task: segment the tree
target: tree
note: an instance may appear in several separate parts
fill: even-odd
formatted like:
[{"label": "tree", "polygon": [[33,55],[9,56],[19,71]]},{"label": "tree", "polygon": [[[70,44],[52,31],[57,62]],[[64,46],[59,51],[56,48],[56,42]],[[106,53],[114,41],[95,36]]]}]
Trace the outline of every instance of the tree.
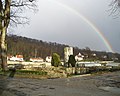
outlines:
[{"label": "tree", "polygon": [[52,66],[57,67],[60,65],[61,65],[60,57],[57,53],[53,53],[51,63]]},{"label": "tree", "polygon": [[108,5],[110,6],[110,10],[108,11],[110,11],[110,15],[114,17],[114,18],[118,18],[118,17],[120,14],[120,0],[112,0],[112,2]]},{"label": "tree", "polygon": [[7,49],[6,36],[8,28],[9,24],[10,26],[10,22],[11,22],[15,24],[23,24],[27,23],[27,18],[19,15],[23,12],[24,12],[25,9],[33,9],[35,7],[35,3],[32,1],[36,1],[34,0],[0,0],[0,43],[1,59],[1,66],[4,72],[5,71],[7,70]]},{"label": "tree", "polygon": [[70,55],[69,57],[68,64],[68,68],[70,65],[70,63],[72,67],[75,67],[76,62],[75,57],[74,55]]}]

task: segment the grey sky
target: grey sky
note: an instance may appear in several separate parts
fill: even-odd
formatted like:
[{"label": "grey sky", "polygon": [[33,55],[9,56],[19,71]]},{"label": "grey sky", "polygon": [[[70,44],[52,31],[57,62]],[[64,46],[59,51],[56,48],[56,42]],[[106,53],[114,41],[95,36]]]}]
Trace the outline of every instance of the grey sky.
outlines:
[{"label": "grey sky", "polygon": [[108,40],[112,47],[115,52],[119,52],[120,54],[120,43],[119,45],[120,37],[120,18],[115,19],[114,20],[112,16],[108,16],[110,12],[106,11],[110,8],[108,6],[111,1],[112,0],[38,0],[38,6],[39,12],[35,13],[37,14],[31,13],[27,13],[27,15],[31,18],[30,25],[28,25],[24,27],[19,27],[14,31],[16,31],[15,34],[24,36],[41,40],[49,42],[55,42],[63,44],[67,44],[72,46],[76,46],[80,48],[90,47],[91,49],[95,50],[104,51],[108,51],[108,50],[104,43],[101,39],[96,33],[89,25],[73,12],[63,7],[57,3],[56,2],[56,1],[68,6],[71,8],[72,8],[84,16],[89,20],[95,25],[96,25],[98,29],[102,32],[107,40]]}]

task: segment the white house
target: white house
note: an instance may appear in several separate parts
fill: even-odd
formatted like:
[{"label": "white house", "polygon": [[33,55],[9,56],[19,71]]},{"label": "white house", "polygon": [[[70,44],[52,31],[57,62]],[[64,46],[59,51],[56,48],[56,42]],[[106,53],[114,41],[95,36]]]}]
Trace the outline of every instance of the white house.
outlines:
[{"label": "white house", "polygon": [[51,62],[52,58],[52,56],[47,56],[46,58],[46,62]]},{"label": "white house", "polygon": [[75,56],[75,60],[78,61],[79,61],[83,60],[84,56],[80,53],[79,54]]},{"label": "white house", "polygon": [[24,55],[15,55],[17,56],[12,56],[8,59],[11,61],[24,61],[23,56]]},{"label": "white house", "polygon": [[43,58],[39,58],[41,57],[37,58],[30,58],[30,61],[33,62],[43,62],[44,61]]},{"label": "white house", "polygon": [[91,55],[95,57],[98,56],[94,53]]}]

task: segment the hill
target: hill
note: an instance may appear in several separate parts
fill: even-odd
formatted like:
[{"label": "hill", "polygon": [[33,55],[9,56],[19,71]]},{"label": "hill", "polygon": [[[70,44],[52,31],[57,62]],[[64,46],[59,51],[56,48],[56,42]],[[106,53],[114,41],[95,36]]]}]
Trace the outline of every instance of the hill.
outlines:
[{"label": "hill", "polygon": [[[19,54],[23,55],[25,60],[29,60],[30,57],[41,57],[45,59],[46,56],[50,56],[51,54],[55,52],[59,54],[62,59],[64,58],[64,47],[70,46],[69,45],[61,44],[59,44],[55,42],[47,42],[40,40],[33,39],[25,37],[13,35],[9,35],[8,37],[7,35],[7,41],[8,55],[14,55]],[[87,47],[84,49],[79,49],[78,47],[74,47],[74,55],[77,55],[79,52],[84,55],[86,60],[114,60],[118,62],[120,62],[120,54],[116,53],[106,52],[95,51],[91,50],[89,47]],[[96,54],[95,56],[93,55]]]}]

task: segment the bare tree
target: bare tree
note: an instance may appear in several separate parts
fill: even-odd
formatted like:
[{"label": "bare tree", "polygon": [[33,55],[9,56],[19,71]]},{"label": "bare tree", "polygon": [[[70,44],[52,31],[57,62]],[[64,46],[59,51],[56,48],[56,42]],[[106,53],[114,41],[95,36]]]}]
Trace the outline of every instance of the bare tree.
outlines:
[{"label": "bare tree", "polygon": [[109,12],[110,10],[110,15],[114,18],[118,18],[120,15],[120,0],[112,0],[109,6],[110,7]]},{"label": "bare tree", "polygon": [[4,72],[5,71],[7,70],[7,48],[6,37],[8,26],[11,24],[16,24],[14,25],[20,24],[24,24],[28,22],[28,18],[21,15],[21,14],[26,11],[23,11],[27,9],[30,10],[34,10],[36,6],[35,4],[35,0],[0,0],[0,43],[1,59],[1,66]]}]

